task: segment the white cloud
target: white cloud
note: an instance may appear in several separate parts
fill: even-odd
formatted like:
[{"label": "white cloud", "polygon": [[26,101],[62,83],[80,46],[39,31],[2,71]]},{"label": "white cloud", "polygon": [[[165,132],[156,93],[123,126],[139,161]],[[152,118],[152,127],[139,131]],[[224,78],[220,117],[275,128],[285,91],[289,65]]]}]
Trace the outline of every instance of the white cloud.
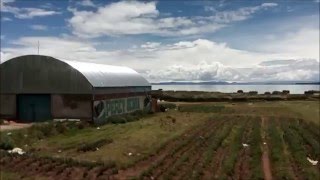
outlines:
[{"label": "white cloud", "polygon": [[264,3],[260,6],[265,7],[274,7],[278,5],[277,3]]},{"label": "white cloud", "polygon": [[218,81],[229,80],[238,81],[245,80],[243,75],[235,70],[235,69],[226,66],[221,63],[217,62],[212,62],[208,64],[206,61],[202,61],[196,65],[174,65],[167,67],[163,69],[151,71],[147,74],[148,79],[151,79],[151,81],[159,81],[157,80],[166,81],[176,80],[183,81],[197,80],[206,81],[210,81],[214,80]]},{"label": "white cloud", "polygon": [[319,60],[311,59],[298,59],[294,60],[292,59],[290,60],[279,60],[262,62],[254,68],[253,68],[249,74],[250,79],[253,80],[257,80],[261,81],[266,79],[275,81],[282,80],[314,80],[319,81]]},{"label": "white cloud", "polygon": [[61,14],[61,12],[59,12],[51,10],[47,10],[39,8],[20,8],[12,6],[9,5],[15,1],[11,0],[3,0],[5,1],[1,1],[1,12],[14,14],[13,15],[17,18],[22,19],[31,19],[35,17],[51,16],[52,15]]},{"label": "white cloud", "polygon": [[158,47],[162,44],[158,42],[148,42],[144,44],[143,44],[139,47],[148,49],[149,48],[150,49]]},{"label": "white cloud", "polygon": [[301,28],[303,29],[299,29],[295,32],[282,34],[281,36],[277,35],[272,35],[273,37],[260,44],[258,42],[255,48],[259,50],[260,51],[274,53],[279,53],[286,54],[286,55],[298,58],[308,58],[319,59],[319,29],[309,28]]},{"label": "white cloud", "polygon": [[204,39],[200,39],[192,41],[182,41],[170,44],[164,44],[157,42],[148,42],[134,48],[109,51],[94,47],[98,44],[93,42],[75,39],[71,37],[58,38],[54,37],[24,37],[11,42],[14,47],[1,49],[1,60],[3,61],[16,56],[30,54],[37,54],[37,50],[38,40],[40,43],[40,54],[47,55],[59,58],[80,61],[86,61],[107,64],[128,66],[135,69],[140,72],[148,79],[153,82],[168,80],[215,80],[238,81],[256,81],[279,80],[316,80],[319,75],[319,59],[300,59],[294,56],[289,56],[285,54],[273,53],[259,53],[251,52],[230,48],[224,43],[218,43]]},{"label": "white cloud", "polygon": [[90,0],[82,0],[77,3],[78,4],[82,6],[95,7],[96,5]]},{"label": "white cloud", "polygon": [[122,35],[145,34],[154,34],[164,36],[172,36],[191,35],[209,32],[213,32],[223,27],[232,22],[245,20],[258,11],[261,10],[276,6],[278,4],[272,3],[264,3],[258,6],[242,8],[232,11],[215,12],[215,15],[204,17],[173,17],[161,18],[156,6],[156,2],[124,1],[120,2],[112,3],[103,7],[99,7],[96,11],[77,11],[79,10],[69,8],[74,15],[69,21],[70,24],[73,29],[73,33],[79,36],[86,37],[113,36]]},{"label": "white cloud", "polygon": [[1,0],[0,3],[0,4],[1,9],[4,5],[5,7],[5,4],[13,3],[15,0]]},{"label": "white cloud", "polygon": [[31,25],[30,28],[34,30],[43,30],[41,31],[46,30],[47,30],[47,26],[43,25]]},{"label": "white cloud", "polygon": [[2,16],[1,21],[12,21],[12,19],[7,17],[3,17]]},{"label": "white cloud", "polygon": [[206,18],[206,19],[210,19],[214,22],[219,23],[229,23],[237,21],[242,21],[248,19],[250,16],[258,11],[266,9],[277,6],[277,4],[275,3],[264,3],[258,6],[248,7],[244,7],[237,10],[227,11],[222,11],[220,12],[216,11],[215,15],[207,17]]}]

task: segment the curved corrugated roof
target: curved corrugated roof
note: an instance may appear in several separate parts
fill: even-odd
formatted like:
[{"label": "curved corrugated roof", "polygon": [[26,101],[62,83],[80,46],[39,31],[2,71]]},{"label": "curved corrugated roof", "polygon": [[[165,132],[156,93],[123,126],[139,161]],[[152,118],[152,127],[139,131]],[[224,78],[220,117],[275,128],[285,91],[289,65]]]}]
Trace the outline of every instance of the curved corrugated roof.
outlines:
[{"label": "curved corrugated roof", "polygon": [[90,63],[84,62],[71,61],[63,60],[63,61],[71,66],[75,69],[82,73],[92,85],[94,87],[121,87],[144,86],[151,86],[149,82],[138,73],[132,69],[127,67],[120,66],[116,66],[101,64]]},{"label": "curved corrugated roof", "polygon": [[74,61],[62,60],[48,56],[38,55],[26,55],[13,58],[0,64],[1,70],[1,82],[7,85],[0,87],[1,92],[12,93],[82,93],[84,94],[92,92],[93,88],[120,88],[124,87],[135,88],[135,91],[144,91],[146,87],[149,90],[151,86],[149,82],[138,73],[132,69],[125,67]]}]

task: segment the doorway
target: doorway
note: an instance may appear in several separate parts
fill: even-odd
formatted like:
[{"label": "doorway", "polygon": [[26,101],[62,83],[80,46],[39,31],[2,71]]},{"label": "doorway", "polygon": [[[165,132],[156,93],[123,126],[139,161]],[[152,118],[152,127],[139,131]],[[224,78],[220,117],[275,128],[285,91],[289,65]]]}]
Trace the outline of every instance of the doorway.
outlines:
[{"label": "doorway", "polygon": [[46,121],[51,119],[51,96],[49,95],[32,95],[20,94],[22,95],[18,95],[17,102],[18,106],[17,107],[18,117],[21,121],[30,122],[37,122]]}]

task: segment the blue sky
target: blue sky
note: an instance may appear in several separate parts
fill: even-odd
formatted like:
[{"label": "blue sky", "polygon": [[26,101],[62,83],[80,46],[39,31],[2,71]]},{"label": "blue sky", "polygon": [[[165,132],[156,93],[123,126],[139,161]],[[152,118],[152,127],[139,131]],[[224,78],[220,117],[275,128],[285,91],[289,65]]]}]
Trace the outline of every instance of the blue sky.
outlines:
[{"label": "blue sky", "polygon": [[48,0],[1,0],[1,62],[16,56],[37,53],[37,43],[40,42],[40,54],[52,56],[63,59],[128,66],[138,71],[151,81],[187,80],[202,81],[212,80],[243,81],[319,80],[319,0],[291,1],[287,0],[279,1],[262,1],[258,0],[246,1],[229,1],[225,0],[215,1],[180,1],[176,0],[140,1],[111,1],[85,0],[81,1],[63,0],[58,1]]}]

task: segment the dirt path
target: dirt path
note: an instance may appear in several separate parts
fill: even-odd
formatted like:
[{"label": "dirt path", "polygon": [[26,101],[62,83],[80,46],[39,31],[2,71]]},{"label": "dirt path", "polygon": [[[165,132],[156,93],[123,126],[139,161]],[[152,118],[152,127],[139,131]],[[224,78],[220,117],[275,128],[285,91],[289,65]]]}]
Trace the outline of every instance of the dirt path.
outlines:
[{"label": "dirt path", "polygon": [[[235,166],[235,175],[234,179],[244,180],[251,176],[250,167],[250,161],[249,163],[250,155],[250,147],[244,147],[246,148],[242,148],[239,154],[239,157]],[[242,139],[242,143],[246,143],[247,145],[247,141],[251,135],[252,129],[252,125],[253,125],[252,121],[247,123],[245,132],[243,135]]]},{"label": "dirt path", "polygon": [[264,175],[264,179],[267,180],[272,180],[271,166],[270,165],[269,152],[267,143],[266,138],[266,122],[264,117],[262,117],[261,129],[262,131],[262,143],[263,141],[262,148],[262,164]]},{"label": "dirt path", "polygon": [[12,121],[9,121],[9,124],[4,125],[0,125],[0,131],[6,131],[18,129],[27,128],[32,126],[32,124],[30,123],[16,123]]}]

